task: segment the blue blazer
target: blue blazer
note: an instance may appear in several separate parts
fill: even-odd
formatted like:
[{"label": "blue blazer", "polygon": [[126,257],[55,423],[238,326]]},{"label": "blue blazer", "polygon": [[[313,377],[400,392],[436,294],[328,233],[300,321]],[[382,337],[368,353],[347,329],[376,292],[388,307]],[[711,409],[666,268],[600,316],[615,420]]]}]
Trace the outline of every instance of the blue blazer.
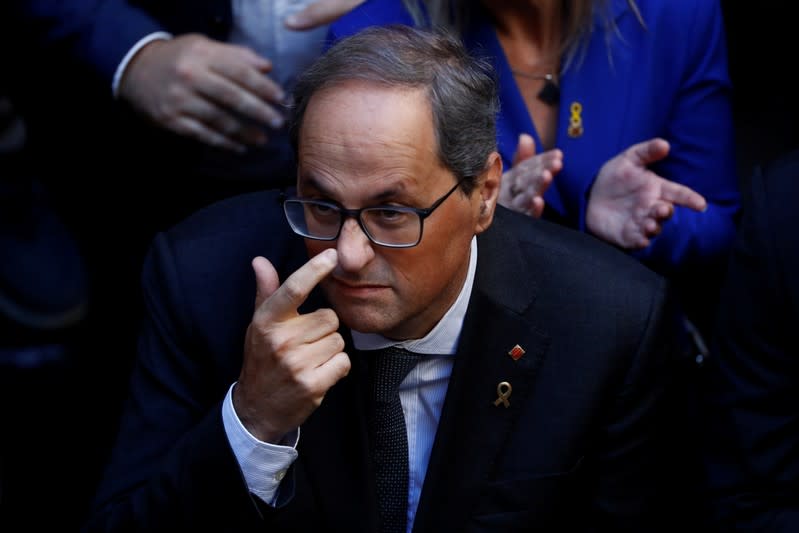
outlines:
[{"label": "blue blazer", "polygon": [[[660,175],[694,189],[708,200],[708,211],[699,213],[680,207],[648,248],[633,254],[663,274],[680,273],[726,256],[734,238],[739,200],[726,46],[721,9],[717,0],[672,0],[637,2],[647,29],[642,28],[624,0],[610,0],[611,14],[619,28],[620,38],[612,35],[609,49],[599,16],[583,61],[562,74],[560,81],[561,95],[556,144],[564,153],[564,166],[545,195],[549,216],[583,231],[589,189],[602,164],[635,143],[659,136],[671,142],[669,158],[652,168]],[[506,169],[510,169],[519,134],[530,133],[540,148],[541,143],[498,40],[486,16],[474,19],[463,37],[472,51],[489,57],[496,69],[500,87],[501,111],[498,120],[498,146]],[[369,0],[331,25],[331,41],[353,33],[366,26],[414,22],[399,0]],[[568,135],[572,103],[580,103],[583,132],[576,138]]]}]

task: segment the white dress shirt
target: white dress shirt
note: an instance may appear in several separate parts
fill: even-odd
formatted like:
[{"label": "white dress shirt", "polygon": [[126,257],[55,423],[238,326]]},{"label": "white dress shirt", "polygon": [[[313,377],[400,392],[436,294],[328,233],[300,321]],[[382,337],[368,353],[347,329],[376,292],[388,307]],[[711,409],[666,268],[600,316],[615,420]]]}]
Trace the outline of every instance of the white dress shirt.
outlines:
[{"label": "white dress shirt", "polygon": [[[353,342],[358,350],[373,350],[396,344],[412,351],[431,355],[422,359],[410,372],[400,385],[399,394],[407,429],[409,460],[408,532],[412,529],[427,468],[450,377],[461,329],[469,302],[475,274],[477,257],[477,241],[472,238],[468,274],[458,298],[436,326],[423,338],[396,343],[379,335],[352,331]],[[232,385],[223,404],[222,414],[225,430],[250,491],[270,505],[274,505],[278,488],[287,470],[297,457],[296,445],[299,438],[299,428],[284,439],[283,445],[273,445],[258,440],[244,428],[232,407]]]},{"label": "white dress shirt", "polygon": [[285,27],[284,22],[287,17],[300,11],[317,0],[232,0],[233,16],[233,27],[228,42],[249,46],[258,54],[271,60],[273,67],[268,76],[286,90],[293,87],[296,77],[316,59],[322,52],[327,32],[327,25],[308,30],[291,30]]}]

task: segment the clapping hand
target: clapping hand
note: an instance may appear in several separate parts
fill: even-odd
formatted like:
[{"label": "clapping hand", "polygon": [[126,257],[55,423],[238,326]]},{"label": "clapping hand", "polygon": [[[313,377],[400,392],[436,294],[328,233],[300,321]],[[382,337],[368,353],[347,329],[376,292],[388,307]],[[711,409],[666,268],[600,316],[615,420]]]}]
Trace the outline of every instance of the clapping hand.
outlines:
[{"label": "clapping hand", "polygon": [[587,230],[606,241],[625,249],[640,249],[650,245],[650,239],[660,233],[664,223],[674,214],[674,206],[684,206],[697,211],[703,211],[707,205],[706,200],[698,193],[687,187],[661,177],[647,168],[650,164],[663,159],[668,155],[670,147],[665,139],[655,138],[632,146],[603,165],[591,189],[586,214]]},{"label": "clapping hand", "polygon": [[499,203],[507,208],[530,215],[537,218],[541,216],[545,204],[543,196],[552,182],[555,175],[561,170],[563,155],[559,149],[553,149],[537,155],[534,139],[529,134],[521,134],[514,157],[512,168],[503,174],[499,194]]}]

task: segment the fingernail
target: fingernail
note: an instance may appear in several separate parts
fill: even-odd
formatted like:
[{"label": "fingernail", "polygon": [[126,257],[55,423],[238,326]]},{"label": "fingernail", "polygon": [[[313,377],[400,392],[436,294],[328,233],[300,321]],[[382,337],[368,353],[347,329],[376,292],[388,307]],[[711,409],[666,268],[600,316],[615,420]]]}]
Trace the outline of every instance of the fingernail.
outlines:
[{"label": "fingernail", "polygon": [[284,120],[280,117],[276,117],[270,120],[270,126],[275,129],[281,128],[284,124]]},{"label": "fingernail", "polygon": [[322,252],[322,254],[326,260],[330,261],[334,265],[337,261],[337,252],[335,248],[330,248]]},{"label": "fingernail", "polygon": [[284,22],[286,26],[292,27],[296,27],[301,25],[303,21],[301,17],[300,17],[295,14],[291,14],[286,17]]}]

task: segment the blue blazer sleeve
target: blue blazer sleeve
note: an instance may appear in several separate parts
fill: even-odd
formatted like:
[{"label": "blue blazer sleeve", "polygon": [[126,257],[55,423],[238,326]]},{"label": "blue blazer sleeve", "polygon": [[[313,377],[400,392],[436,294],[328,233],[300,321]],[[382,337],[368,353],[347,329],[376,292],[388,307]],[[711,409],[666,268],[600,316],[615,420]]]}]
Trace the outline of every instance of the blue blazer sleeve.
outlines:
[{"label": "blue blazer sleeve", "polygon": [[356,33],[360,30],[370,26],[379,26],[393,24],[400,24],[413,25],[413,19],[404,7],[401,0],[368,0],[356,8],[329,25],[327,42],[328,46],[337,40]]},{"label": "blue blazer sleeve", "polygon": [[[731,106],[731,84],[728,74],[726,43],[722,13],[717,1],[683,2],[682,16],[684,23],[664,17],[663,23],[655,27],[654,40],[658,42],[664,73],[670,73],[675,85],[664,84],[671,94],[659,94],[658,87],[653,85],[653,106],[663,105],[667,114],[660,135],[671,143],[671,152],[667,159],[653,169],[665,178],[686,185],[704,196],[709,204],[707,210],[701,213],[682,207],[676,207],[673,218],[664,225],[663,231],[648,248],[636,253],[638,257],[667,274],[687,268],[694,268],[708,261],[726,257],[735,237],[737,214],[741,206],[734,145],[734,128]],[[668,54],[678,52],[681,57],[670,58]]]}]

